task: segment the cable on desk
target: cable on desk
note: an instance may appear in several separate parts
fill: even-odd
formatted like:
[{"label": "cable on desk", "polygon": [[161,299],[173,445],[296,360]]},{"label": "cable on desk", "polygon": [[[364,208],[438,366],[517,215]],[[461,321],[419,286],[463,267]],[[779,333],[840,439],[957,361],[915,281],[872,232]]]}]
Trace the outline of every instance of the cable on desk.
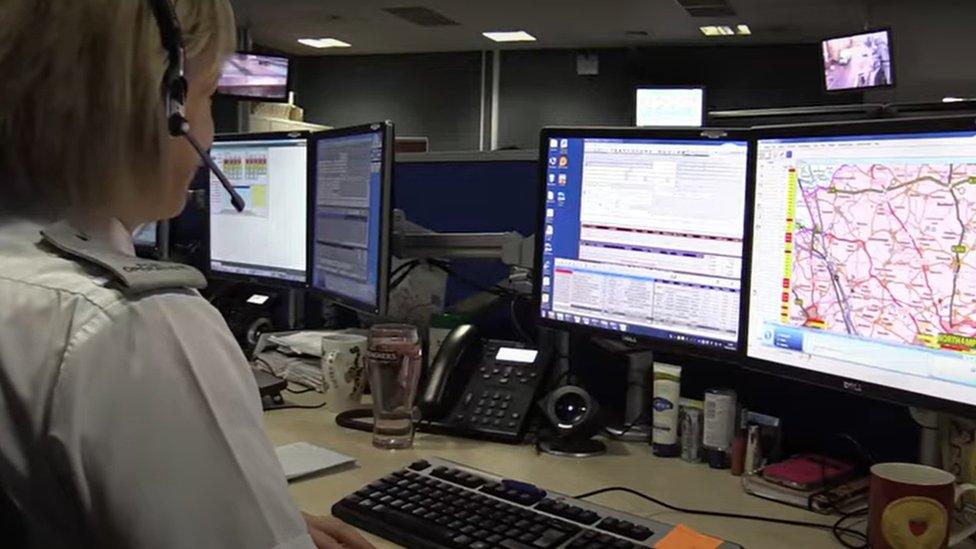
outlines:
[{"label": "cable on desk", "polygon": [[[631,494],[673,511],[689,514],[748,520],[827,530],[832,532],[836,537],[839,533],[868,541],[866,534],[848,527],[842,527],[840,523],[851,516],[845,515],[832,525],[810,522],[786,519],[713,511],[689,509],[672,505],[653,497],[632,489],[623,487],[609,487],[596,490],[575,496],[576,499],[583,499],[610,492],[623,492]],[[848,545],[845,541],[840,541],[847,547],[863,547],[859,546]]]},{"label": "cable on desk", "polygon": [[[867,537],[859,531],[854,530],[850,527],[864,522],[867,508],[865,508],[849,513],[843,514],[834,525],[832,532],[836,540],[845,547],[851,549],[866,549],[868,546]],[[845,539],[844,535],[852,535],[860,541],[857,543],[852,543]],[[858,521],[848,526],[841,526],[844,522],[853,518],[861,518]],[[851,533],[856,531],[856,535]]]},{"label": "cable on desk", "polygon": [[303,405],[289,404],[277,406],[265,409],[265,411],[272,411],[288,409],[318,409],[323,408],[326,404],[325,400],[321,404],[315,405]]}]

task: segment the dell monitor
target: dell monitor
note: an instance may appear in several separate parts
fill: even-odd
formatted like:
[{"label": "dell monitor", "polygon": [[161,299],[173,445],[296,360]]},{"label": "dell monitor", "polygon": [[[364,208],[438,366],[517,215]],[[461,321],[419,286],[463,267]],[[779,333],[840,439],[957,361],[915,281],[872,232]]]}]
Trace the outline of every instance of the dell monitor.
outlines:
[{"label": "dell monitor", "polygon": [[636,126],[700,128],[705,124],[705,89],[700,86],[690,86],[684,87],[671,86],[667,87],[641,87],[636,90]]},{"label": "dell monitor", "polygon": [[290,88],[290,60],[286,57],[245,53],[234,53],[226,60],[219,77],[217,91],[221,95],[266,102],[283,102],[288,100]]},{"label": "dell monitor", "polygon": [[890,30],[882,29],[852,35],[848,35],[822,40],[823,70],[826,91],[842,91],[891,86],[894,84],[892,66],[892,55]]},{"label": "dell monitor", "polygon": [[309,260],[308,285],[314,291],[340,304],[361,312],[379,315],[385,314],[388,290],[391,219],[391,187],[394,151],[394,129],[391,123],[386,122],[314,133],[310,139],[310,151],[308,197],[308,254]]},{"label": "dell monitor", "polygon": [[976,153],[976,124],[969,118],[892,121],[759,129],[756,146],[756,183],[747,350],[747,363],[763,370],[897,402],[963,409],[976,405]]},{"label": "dell monitor", "polygon": [[542,192],[538,223],[536,285],[541,324],[599,333],[666,349],[711,354],[728,354],[739,349],[749,145],[746,132],[715,130],[568,129],[550,128],[541,132]]},{"label": "dell monitor", "polygon": [[169,237],[169,221],[160,221],[147,223],[140,226],[133,235],[133,243],[137,256],[150,259],[165,259],[168,257]]},{"label": "dell monitor", "polygon": [[215,276],[276,285],[304,286],[307,268],[306,259],[307,133],[282,133],[218,136],[212,146],[211,156],[245,201],[245,209],[238,213],[231,203],[231,197],[211,174],[209,204],[209,271]]}]

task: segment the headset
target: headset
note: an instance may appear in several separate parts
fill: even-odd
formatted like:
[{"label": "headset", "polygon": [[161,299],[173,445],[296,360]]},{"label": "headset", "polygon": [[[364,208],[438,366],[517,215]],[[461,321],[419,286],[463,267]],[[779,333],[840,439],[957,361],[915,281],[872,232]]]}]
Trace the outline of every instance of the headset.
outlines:
[{"label": "headset", "polygon": [[185,106],[188,92],[188,86],[185,74],[185,50],[180,25],[171,0],[148,0],[159,29],[162,43],[167,55],[167,63],[161,86],[168,132],[171,137],[186,139],[231,196],[231,203],[238,212],[243,211],[246,203],[217,165],[190,132],[190,126],[186,116]]}]

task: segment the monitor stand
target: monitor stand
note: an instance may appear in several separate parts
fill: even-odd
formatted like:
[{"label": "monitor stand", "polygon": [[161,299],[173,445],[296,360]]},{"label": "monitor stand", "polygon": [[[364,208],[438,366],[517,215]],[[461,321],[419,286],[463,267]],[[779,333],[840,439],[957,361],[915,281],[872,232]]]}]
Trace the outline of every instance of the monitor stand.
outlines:
[{"label": "monitor stand", "polygon": [[653,351],[647,348],[631,346],[615,340],[599,339],[595,342],[609,352],[625,355],[627,362],[627,383],[624,419],[622,424],[606,426],[605,431],[610,438],[628,442],[650,442],[652,433],[651,406],[654,357]]},{"label": "monitor stand", "polygon": [[913,407],[909,407],[909,411],[912,418],[920,428],[918,460],[920,464],[926,465],[938,468],[942,468],[941,452],[938,431],[938,424],[939,414],[931,410]]}]

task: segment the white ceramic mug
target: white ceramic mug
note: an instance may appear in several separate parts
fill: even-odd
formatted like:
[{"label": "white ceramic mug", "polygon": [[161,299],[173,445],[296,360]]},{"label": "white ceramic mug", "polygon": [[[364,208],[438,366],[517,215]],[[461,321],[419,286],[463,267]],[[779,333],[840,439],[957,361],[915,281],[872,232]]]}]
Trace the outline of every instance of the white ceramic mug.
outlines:
[{"label": "white ceramic mug", "polygon": [[326,407],[331,412],[337,413],[360,407],[366,378],[365,365],[365,355],[367,348],[367,338],[363,335],[341,334],[328,334],[322,337],[322,350],[321,365],[323,377]]}]

